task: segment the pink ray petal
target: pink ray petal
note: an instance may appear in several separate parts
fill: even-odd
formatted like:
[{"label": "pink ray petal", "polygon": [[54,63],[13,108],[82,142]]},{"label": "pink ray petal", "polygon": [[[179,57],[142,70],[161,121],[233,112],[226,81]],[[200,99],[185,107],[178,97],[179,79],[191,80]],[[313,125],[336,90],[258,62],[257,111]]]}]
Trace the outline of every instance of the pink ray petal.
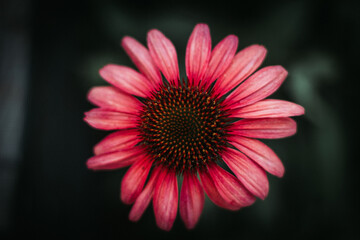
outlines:
[{"label": "pink ray petal", "polygon": [[211,55],[211,40],[210,31],[208,25],[204,24],[197,24],[194,29],[189,39],[186,50],[185,63],[186,69],[186,73],[190,83],[193,85],[198,85],[203,78],[207,68]]},{"label": "pink ray petal", "polygon": [[139,100],[132,96],[120,91],[114,87],[108,86],[101,87],[94,87],[89,91],[88,96],[89,101],[98,106],[106,110],[115,111],[132,114],[136,114],[139,109],[141,109],[141,104]]},{"label": "pink ray petal", "polygon": [[285,117],[296,116],[304,114],[304,108],[297,104],[290,102],[281,100],[271,99],[266,99],[255,103],[241,108],[236,109],[232,114],[231,117],[246,118],[268,118]]},{"label": "pink ray petal", "polygon": [[176,50],[174,46],[171,41],[162,34],[159,30],[154,29],[148,32],[147,40],[150,53],[156,64],[162,72],[167,80],[172,83],[177,84],[179,79],[179,72],[177,56]]},{"label": "pink ray petal", "polygon": [[200,217],[204,204],[204,193],[201,185],[195,173],[191,173],[185,172],[182,185],[180,196],[180,204],[179,208],[181,217],[184,222],[186,227],[190,229],[194,228]]},{"label": "pink ray petal", "polygon": [[145,211],[149,204],[153,196],[154,191],[155,187],[158,177],[159,173],[162,169],[158,167],[155,167],[153,171],[147,184],[144,189],[137,198],[129,214],[129,219],[134,222],[139,220]]},{"label": "pink ray petal", "polygon": [[243,206],[238,205],[234,205],[225,200],[220,194],[216,187],[212,178],[208,172],[207,170],[205,171],[199,171],[199,175],[204,189],[206,193],[212,202],[218,206],[229,210],[238,210]]},{"label": "pink ray petal", "polygon": [[258,45],[252,45],[237,53],[233,59],[231,64],[224,74],[220,77],[216,83],[216,88],[215,86],[216,93],[220,93],[224,94],[235,87],[243,81],[255,71],[261,64],[265,58],[267,51],[264,46]]},{"label": "pink ray petal", "polygon": [[97,155],[88,159],[87,163],[86,163],[88,168],[94,170],[105,170],[116,169],[128,166],[132,164],[136,161],[143,158],[144,157],[143,153],[143,149],[141,149],[137,147],[128,149],[124,149],[114,152]]},{"label": "pink ray petal", "polygon": [[246,106],[261,100],[267,97],[273,93],[278,89],[285,79],[287,75],[287,71],[281,66],[270,66],[261,69],[254,74],[250,77],[235,90],[227,99],[233,103],[233,108],[237,108]]},{"label": "pink ray petal", "polygon": [[232,130],[235,134],[248,137],[255,138],[271,139],[282,138],[291,136],[295,134],[297,129],[296,123],[293,119],[289,118],[262,118],[258,119],[243,119],[233,124]]},{"label": "pink ray petal", "polygon": [[147,49],[143,45],[133,38],[128,36],[127,36],[122,39],[121,45],[129,56],[130,58],[142,74],[149,79],[156,85],[160,85],[162,81],[160,72],[149,53],[148,49]]},{"label": "pink ray petal", "polygon": [[283,177],[285,169],[281,161],[274,151],[262,142],[255,139],[252,139],[239,136],[234,136],[229,139],[235,147],[245,154],[259,165],[266,171],[278,177]]},{"label": "pink ray petal", "polygon": [[160,173],[158,181],[156,185],[154,194],[153,199],[153,205],[157,226],[165,231],[169,231],[172,227],[176,217],[178,204],[178,188],[177,179],[176,175],[174,171],[164,171]]},{"label": "pink ray petal", "polygon": [[126,113],[115,112],[96,108],[85,113],[84,121],[85,121],[91,126],[98,129],[108,130],[123,129],[135,128],[137,125],[137,121],[138,117],[134,115]]},{"label": "pink ray petal", "polygon": [[141,192],[142,190],[148,175],[153,162],[152,160],[151,160],[147,157],[143,157],[143,158],[134,163],[128,170],[123,178],[121,185],[121,200],[126,204],[130,204],[134,202]]},{"label": "pink ray petal", "polygon": [[212,82],[217,79],[220,75],[224,73],[224,71],[228,68],[232,61],[236,52],[238,44],[238,37],[234,35],[229,35],[221,41],[216,45],[211,53],[211,55],[210,62],[204,77],[204,81],[208,84]]},{"label": "pink ray petal", "polygon": [[112,64],[108,64],[99,71],[102,78],[114,86],[127,93],[130,94],[146,98],[148,96],[149,96],[152,89],[153,88],[151,82],[143,75],[132,69],[128,67]]},{"label": "pink ray petal", "polygon": [[232,171],[244,186],[254,195],[264,200],[268,194],[269,188],[269,183],[265,171],[254,162],[246,157],[245,155],[239,152],[229,148],[227,153],[223,155],[223,159],[227,165]]},{"label": "pink ray petal", "polygon": [[229,205],[233,205],[233,207],[239,209],[239,208],[248,206],[254,203],[255,197],[242,185],[238,179],[217,165],[213,164],[208,166],[209,173],[213,180],[215,186],[219,194]]},{"label": "pink ray petal", "polygon": [[137,130],[133,129],[130,129],[126,130],[122,130],[112,133],[107,136],[97,144],[94,147],[94,155],[98,155],[115,151],[119,150],[133,147],[140,141],[137,136],[138,134]]}]

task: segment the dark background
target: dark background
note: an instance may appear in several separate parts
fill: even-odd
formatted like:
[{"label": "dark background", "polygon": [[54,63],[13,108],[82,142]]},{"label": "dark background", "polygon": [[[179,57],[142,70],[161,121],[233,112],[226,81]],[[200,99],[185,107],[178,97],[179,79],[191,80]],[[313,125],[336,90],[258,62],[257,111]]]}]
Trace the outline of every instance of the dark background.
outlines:
[{"label": "dark background", "polygon": [[[338,239],[359,239],[359,187],[358,180],[359,154],[355,154],[358,105],[355,98],[358,88],[360,9],[356,1],[247,1],[243,3],[227,0],[187,4],[182,2],[118,1],[58,1],[2,0],[0,4],[0,232],[0,239],[22,236],[51,239],[161,239],[165,238],[178,239],[316,239],[327,237]],[[220,209],[207,200],[200,220],[195,230],[187,231],[178,215],[171,233],[163,232],[156,227],[151,206],[137,224],[128,220],[129,207],[119,200],[119,186],[126,169],[109,172],[94,172],[86,169],[85,162],[92,154],[92,146],[108,133],[92,129],[83,122],[83,112],[93,107],[86,101],[86,93],[93,86],[105,84],[98,75],[98,69],[110,62],[123,65],[134,66],[119,45],[122,36],[130,35],[145,44],[147,30],[157,28],[172,40],[178,51],[181,76],[185,76],[184,57],[187,40],[195,24],[200,22],[209,24],[214,45],[229,33],[239,36],[239,50],[253,43],[264,44],[269,52],[263,65],[283,65],[289,72],[289,76],[281,88],[273,97],[296,102],[306,107],[306,116],[297,117],[298,134],[290,138],[265,142],[275,150],[285,165],[286,173],[282,179],[270,176],[270,193],[265,201],[259,200],[252,206],[236,212]]]}]

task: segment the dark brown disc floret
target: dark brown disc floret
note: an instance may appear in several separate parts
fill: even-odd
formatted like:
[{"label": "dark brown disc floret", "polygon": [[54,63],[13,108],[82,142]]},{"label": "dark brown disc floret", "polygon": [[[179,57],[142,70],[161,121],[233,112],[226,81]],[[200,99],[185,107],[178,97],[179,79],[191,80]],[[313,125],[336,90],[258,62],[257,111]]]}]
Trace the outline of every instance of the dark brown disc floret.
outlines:
[{"label": "dark brown disc floret", "polygon": [[139,126],[140,136],[142,140],[141,144],[144,145],[150,155],[155,159],[155,163],[174,169],[177,173],[181,173],[186,170],[191,171],[196,170],[218,160],[227,143],[227,127],[229,120],[219,101],[208,92],[197,87],[179,86],[173,86],[167,85],[154,92],[150,98],[145,100],[144,104],[140,117]]}]

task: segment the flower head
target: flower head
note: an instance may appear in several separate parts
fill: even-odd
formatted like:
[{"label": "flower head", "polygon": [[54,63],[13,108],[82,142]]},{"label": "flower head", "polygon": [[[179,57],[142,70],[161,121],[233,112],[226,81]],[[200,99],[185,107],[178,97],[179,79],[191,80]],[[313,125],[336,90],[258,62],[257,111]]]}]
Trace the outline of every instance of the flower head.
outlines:
[{"label": "flower head", "polygon": [[[227,36],[212,49],[209,27],[205,24],[197,24],[190,36],[186,50],[186,78],[180,78],[176,51],[173,43],[158,30],[149,31],[147,37],[148,49],[131,37],[124,37],[122,41],[123,47],[140,72],[127,67],[111,64],[107,65],[100,70],[100,76],[113,86],[95,87],[89,92],[88,99],[99,107],[86,112],[85,121],[93,127],[105,130],[118,130],[109,135],[94,147],[95,156],[86,161],[88,168],[95,170],[114,169],[130,166],[121,183],[121,200],[127,204],[133,204],[129,217],[133,221],[138,221],[152,200],[157,225],[166,231],[171,229],[177,214],[178,202],[180,215],[187,228],[192,229],[199,219],[204,206],[204,190],[209,198],[217,205],[225,209],[234,210],[253,204],[256,198],[264,199],[268,195],[269,185],[266,172],[282,178],[285,169],[275,153],[257,138],[268,139],[288,137],[296,133],[296,122],[289,117],[304,114],[304,108],[291,102],[266,98],[278,89],[287,76],[287,72],[282,66],[269,66],[256,71],[266,56],[266,49],[259,45],[252,45],[236,53],[239,38],[233,35]],[[231,173],[219,166],[222,161],[231,169]],[[179,198],[178,187],[178,177],[183,179]]]}]

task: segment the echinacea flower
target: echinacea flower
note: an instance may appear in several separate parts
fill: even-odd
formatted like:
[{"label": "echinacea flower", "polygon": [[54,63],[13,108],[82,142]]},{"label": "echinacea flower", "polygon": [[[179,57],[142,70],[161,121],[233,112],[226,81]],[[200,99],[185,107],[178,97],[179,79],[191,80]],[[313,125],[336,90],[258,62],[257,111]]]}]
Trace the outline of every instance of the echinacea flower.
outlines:
[{"label": "echinacea flower", "polygon": [[[111,64],[107,65],[100,70],[101,77],[113,86],[94,87],[88,94],[88,99],[99,107],[85,113],[85,121],[94,128],[106,130],[118,130],[109,135],[94,147],[94,156],[87,161],[88,168],[95,170],[108,170],[130,166],[121,183],[121,200],[126,204],[133,204],[129,217],[133,221],[138,221],[152,200],[157,225],[164,230],[170,230],[177,215],[178,203],[180,215],[187,228],[192,229],[199,220],[204,204],[204,190],[213,203],[225,209],[236,210],[253,204],[256,198],[264,199],[268,195],[269,185],[266,172],[282,178],[285,168],[275,153],[258,139],[272,139],[292,136],[296,131],[296,122],[289,117],[304,114],[304,108],[291,102],[266,98],[278,89],[287,76],[287,72],[282,66],[269,66],[256,71],[265,58],[266,50],[262,45],[252,45],[236,53],[239,39],[233,35],[227,36],[212,49],[209,27],[205,24],[197,24],[189,39],[186,50],[186,78],[180,78],[176,50],[171,41],[156,29],[149,31],[147,37],[147,48],[136,40],[127,36],[123,38],[122,45],[126,52],[137,67],[139,72],[128,67]],[[178,179],[183,178],[179,196]],[[225,163],[231,172],[221,167]]]}]

